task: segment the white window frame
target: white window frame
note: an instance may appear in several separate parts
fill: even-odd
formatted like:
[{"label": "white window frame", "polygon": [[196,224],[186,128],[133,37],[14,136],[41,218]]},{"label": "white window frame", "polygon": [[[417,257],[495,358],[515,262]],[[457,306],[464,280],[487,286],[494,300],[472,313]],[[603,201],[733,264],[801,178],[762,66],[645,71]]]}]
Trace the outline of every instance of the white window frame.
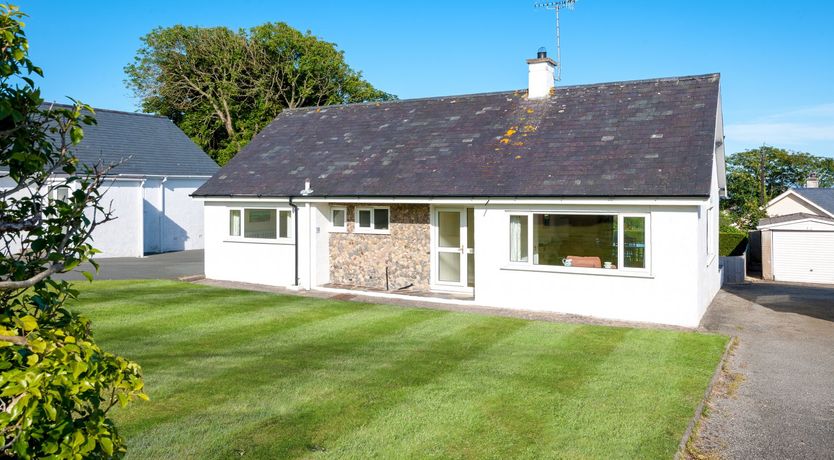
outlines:
[{"label": "white window frame", "polygon": [[[527,262],[513,262],[510,258],[510,244],[505,244],[506,252],[504,257],[505,263],[505,268],[534,271],[580,273],[595,274],[615,276],[651,276],[652,257],[651,212],[585,211],[563,210],[554,211],[548,210],[536,210],[534,211],[508,211],[505,226],[506,242],[510,242],[509,226],[510,222],[510,216],[526,216],[528,220],[528,235]],[[536,214],[565,215],[586,215],[615,216],[617,220],[617,245],[618,249],[616,269],[577,267],[571,267],[535,264],[534,238],[535,218]],[[644,268],[634,268],[624,267],[624,219],[629,217],[641,217],[645,219],[645,231]]]},{"label": "white window frame", "polygon": [[[330,212],[330,224],[329,231],[333,233],[347,233],[347,222],[348,214],[347,207],[343,206],[332,206]],[[334,225],[335,221],[334,216],[335,211],[342,211],[344,214],[344,222],[342,226],[338,226]]]},{"label": "white window frame", "polygon": [[714,216],[714,206],[710,204],[707,209],[705,218],[706,236],[706,244],[707,266],[711,265],[715,258],[717,252],[716,243],[716,220]]},{"label": "white window frame", "polygon": [[[242,206],[238,207],[226,207],[225,241],[234,242],[242,242],[266,244],[293,244],[295,240],[294,229],[294,220],[296,217],[291,208],[266,206]],[[245,210],[276,210],[276,238],[257,238],[245,237]],[[230,217],[232,211],[240,211],[240,236],[234,236],[230,235]],[[280,237],[280,224],[282,212],[289,212],[289,218],[287,224],[287,237]]]},{"label": "white window frame", "polygon": [[[379,234],[390,234],[391,216],[390,206],[364,206],[362,207],[356,207],[355,212],[354,233]],[[375,212],[373,211],[379,209],[385,209],[388,213],[388,228],[383,230],[375,229]],[[370,228],[366,227],[360,227],[359,215],[360,211],[370,211]]]}]

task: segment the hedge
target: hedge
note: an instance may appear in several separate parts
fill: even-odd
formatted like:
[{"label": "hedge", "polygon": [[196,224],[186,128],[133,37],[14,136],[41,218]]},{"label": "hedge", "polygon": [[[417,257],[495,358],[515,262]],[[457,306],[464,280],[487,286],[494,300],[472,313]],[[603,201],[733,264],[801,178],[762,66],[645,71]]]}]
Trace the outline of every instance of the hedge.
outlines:
[{"label": "hedge", "polygon": [[741,256],[746,250],[748,242],[748,238],[746,234],[738,233],[729,233],[721,232],[719,235],[719,256]]}]

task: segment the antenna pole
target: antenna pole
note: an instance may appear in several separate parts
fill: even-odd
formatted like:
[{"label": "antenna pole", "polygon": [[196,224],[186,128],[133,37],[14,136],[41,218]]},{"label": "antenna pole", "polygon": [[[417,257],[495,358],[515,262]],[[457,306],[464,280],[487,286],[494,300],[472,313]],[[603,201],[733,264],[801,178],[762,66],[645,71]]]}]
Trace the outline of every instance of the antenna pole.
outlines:
[{"label": "antenna pole", "polygon": [[573,9],[573,8],[577,0],[557,0],[559,1],[554,1],[535,3],[533,7],[555,10],[556,28],[556,73],[555,81],[561,81],[561,72],[562,66],[561,55],[560,32],[560,9],[565,8]]},{"label": "antenna pole", "polygon": [[556,81],[559,82],[561,81],[561,71],[562,65],[560,47],[560,8],[555,8],[556,24],[556,41],[557,63],[556,68],[557,72]]}]

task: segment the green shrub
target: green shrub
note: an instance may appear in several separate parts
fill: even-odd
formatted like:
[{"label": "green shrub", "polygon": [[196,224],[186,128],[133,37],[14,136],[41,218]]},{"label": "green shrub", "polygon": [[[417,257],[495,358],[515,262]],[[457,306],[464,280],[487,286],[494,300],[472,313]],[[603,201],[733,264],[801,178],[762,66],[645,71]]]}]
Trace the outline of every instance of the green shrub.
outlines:
[{"label": "green shrub", "polygon": [[739,256],[745,253],[747,247],[748,239],[747,235],[742,233],[731,233],[721,232],[719,235],[719,256]]}]

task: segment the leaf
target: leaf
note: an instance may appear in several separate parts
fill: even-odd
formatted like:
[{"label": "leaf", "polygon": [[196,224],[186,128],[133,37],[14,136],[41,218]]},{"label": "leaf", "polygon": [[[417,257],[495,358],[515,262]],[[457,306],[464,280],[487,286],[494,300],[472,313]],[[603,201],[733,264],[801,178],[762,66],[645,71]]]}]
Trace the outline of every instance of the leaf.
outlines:
[{"label": "leaf", "polygon": [[39,327],[36,319],[31,315],[27,315],[19,319],[19,321],[25,332],[27,332],[35,330]]},{"label": "leaf", "polygon": [[82,275],[90,282],[93,282],[94,277],[93,274],[87,271],[81,271]]},{"label": "leaf", "polygon": [[70,134],[71,140],[74,145],[76,145],[82,141],[84,134],[83,129],[80,127],[76,126],[72,128],[71,127]]},{"label": "leaf", "polygon": [[99,442],[101,446],[104,451],[108,456],[112,456],[113,454],[113,443],[110,438],[102,437],[104,438],[99,439]]}]

